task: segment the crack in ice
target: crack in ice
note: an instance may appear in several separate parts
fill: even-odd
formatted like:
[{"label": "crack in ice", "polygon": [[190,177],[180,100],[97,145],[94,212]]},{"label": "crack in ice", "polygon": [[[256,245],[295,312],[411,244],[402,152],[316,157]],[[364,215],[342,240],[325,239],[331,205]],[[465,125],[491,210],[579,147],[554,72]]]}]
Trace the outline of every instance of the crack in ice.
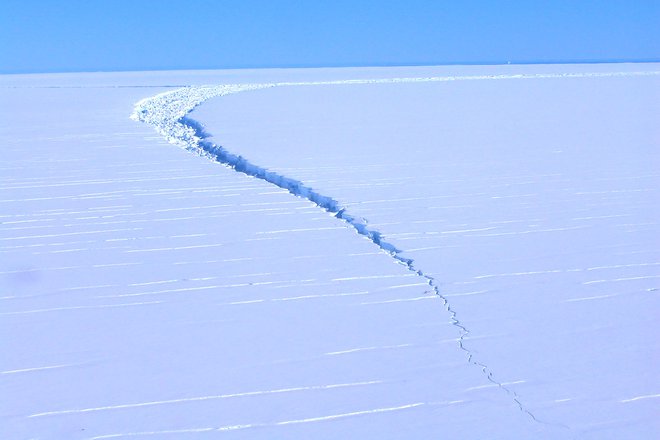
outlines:
[{"label": "crack in ice", "polygon": [[137,102],[131,118],[151,125],[170,142],[196,154],[218,162],[240,173],[263,180],[283,189],[294,195],[308,200],[351,227],[360,235],[368,239],[415,275],[423,279],[428,287],[427,292],[432,292],[441,299],[453,325],[459,330],[458,346],[466,355],[469,363],[480,368],[488,381],[508,394],[521,411],[537,422],[544,423],[535,417],[521,402],[518,395],[505,383],[496,381],[489,367],[477,361],[473,353],[465,344],[470,331],[463,325],[447,299],[441,292],[435,279],[416,267],[413,260],[402,256],[402,251],[393,244],[385,240],[381,232],[370,227],[365,219],[352,215],[336,200],[320,193],[298,180],[277,173],[252,163],[242,156],[235,154],[208,140],[209,136],[200,123],[187,117],[192,110],[210,98],[248,91],[285,86],[337,85],[360,84],[441,82],[450,81],[567,78],[638,76],[660,75],[657,71],[647,72],[602,72],[580,73],[458,76],[411,78],[366,79],[330,81],[248,84],[234,84],[210,86],[191,86],[163,93]]}]

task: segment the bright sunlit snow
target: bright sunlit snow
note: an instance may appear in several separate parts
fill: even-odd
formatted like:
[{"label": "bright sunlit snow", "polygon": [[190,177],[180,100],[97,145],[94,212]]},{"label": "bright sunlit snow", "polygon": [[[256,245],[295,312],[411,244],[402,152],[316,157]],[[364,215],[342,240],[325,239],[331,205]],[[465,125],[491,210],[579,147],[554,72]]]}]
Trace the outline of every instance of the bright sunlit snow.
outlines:
[{"label": "bright sunlit snow", "polygon": [[659,108],[660,65],[654,64],[335,69],[32,75],[0,76],[2,111],[0,319],[2,330],[0,437],[10,439],[205,438],[406,439],[594,439],[653,438],[660,430],[656,415],[660,396],[656,318],[660,309]]}]

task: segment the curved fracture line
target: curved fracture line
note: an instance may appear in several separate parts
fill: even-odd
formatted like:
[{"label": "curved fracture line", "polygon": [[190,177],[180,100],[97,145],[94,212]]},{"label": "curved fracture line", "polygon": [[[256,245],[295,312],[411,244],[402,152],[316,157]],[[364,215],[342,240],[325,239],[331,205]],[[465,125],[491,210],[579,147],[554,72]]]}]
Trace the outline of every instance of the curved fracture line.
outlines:
[{"label": "curved fracture line", "polygon": [[369,79],[308,82],[290,82],[255,84],[237,84],[213,86],[193,86],[159,94],[137,102],[130,119],[150,124],[171,143],[178,145],[196,154],[218,162],[236,171],[268,182],[288,191],[295,196],[307,199],[344,222],[373,243],[410,271],[424,279],[433,293],[441,298],[444,306],[449,313],[452,324],[459,329],[460,335],[458,339],[459,348],[466,353],[468,362],[480,368],[489,381],[510,395],[520,410],[537,422],[543,423],[524,407],[516,392],[494,379],[493,374],[489,367],[475,360],[473,353],[465,346],[465,339],[471,333],[460,321],[447,299],[441,293],[435,279],[416,267],[413,260],[401,256],[402,251],[384,239],[379,231],[369,228],[367,220],[350,215],[337,201],[316,191],[302,182],[289,177],[283,176],[251,163],[240,155],[233,154],[222,147],[206,140],[209,136],[200,123],[185,116],[207,99],[246,91],[285,86],[336,85],[362,84],[438,82],[480,80],[616,77],[641,76],[660,76],[660,71],[641,71],[639,72],[603,72],[581,73],[459,76],[411,78]]}]

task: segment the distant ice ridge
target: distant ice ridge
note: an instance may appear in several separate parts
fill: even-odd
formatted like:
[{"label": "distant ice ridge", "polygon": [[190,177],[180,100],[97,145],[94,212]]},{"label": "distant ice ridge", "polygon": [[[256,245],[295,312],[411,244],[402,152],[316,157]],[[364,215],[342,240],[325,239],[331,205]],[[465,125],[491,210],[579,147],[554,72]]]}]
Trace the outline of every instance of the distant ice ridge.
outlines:
[{"label": "distant ice ridge", "polygon": [[131,119],[152,125],[157,131],[171,142],[198,154],[206,156],[199,147],[200,138],[196,129],[180,122],[185,116],[201,103],[211,98],[250,90],[254,90],[275,86],[272,84],[243,84],[239,85],[202,86],[192,87],[186,87],[172,91],[159,94],[153,97],[144,99],[136,103]]},{"label": "distant ice ridge", "polygon": [[491,371],[487,366],[478,362],[471,351],[464,346],[464,341],[469,332],[458,319],[456,314],[447,300],[441,293],[434,279],[415,267],[414,261],[401,256],[401,251],[392,244],[384,240],[380,232],[369,227],[366,220],[347,213],[338,201],[317,192],[312,188],[293,178],[277,174],[253,163],[207,140],[207,136],[199,123],[185,117],[189,112],[208,99],[240,92],[282,86],[300,86],[323,85],[432,82],[478,80],[534,79],[553,78],[612,77],[659,75],[660,72],[607,72],[585,73],[495,75],[377,79],[307,82],[290,82],[255,84],[243,84],[188,87],[160,94],[137,103],[131,118],[152,125],[172,143],[176,144],[194,153],[222,163],[238,172],[264,180],[288,191],[292,194],[309,200],[355,229],[357,233],[367,238],[409,270],[425,280],[430,290],[441,298],[454,324],[459,330],[458,346],[467,354],[468,362],[479,367],[486,376],[488,380],[509,394],[521,410],[537,420],[523,405],[515,392],[502,383],[495,380]]},{"label": "distant ice ridge", "polygon": [[197,145],[201,139],[198,132],[199,127],[195,127],[182,123],[182,119],[197,106],[211,98],[247,91],[282,86],[300,86],[323,85],[358,84],[439,82],[458,81],[565,78],[651,76],[660,75],[660,71],[633,71],[629,72],[603,72],[531,74],[451,76],[345,80],[306,82],[288,82],[253,84],[238,84],[195,86],[186,87],[144,99],[136,103],[131,119],[152,125],[171,142],[204,156],[209,156]]},{"label": "distant ice ridge", "polygon": [[163,135],[171,142],[203,156],[210,156],[198,145],[201,140],[199,126],[193,126],[181,122],[183,118],[196,107],[210,98],[247,91],[282,86],[300,86],[354,84],[405,83],[461,81],[566,78],[650,76],[660,75],[660,71],[633,71],[629,72],[604,72],[529,74],[452,76],[346,80],[305,82],[289,82],[254,84],[238,84],[195,86],[186,87],[144,99],[136,103],[131,119],[153,125],[159,133]]}]

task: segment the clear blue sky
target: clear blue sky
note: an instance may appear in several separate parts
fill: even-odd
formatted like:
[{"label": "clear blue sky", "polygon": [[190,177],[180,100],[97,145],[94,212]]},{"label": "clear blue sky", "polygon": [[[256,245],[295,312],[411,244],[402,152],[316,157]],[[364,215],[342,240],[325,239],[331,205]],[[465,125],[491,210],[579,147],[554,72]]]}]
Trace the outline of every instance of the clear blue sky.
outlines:
[{"label": "clear blue sky", "polygon": [[559,0],[537,1],[403,0],[399,1],[321,0],[177,0],[0,0],[0,73],[38,72],[147,70],[260,67],[376,65],[415,65],[419,64],[575,62],[660,60],[660,0]]}]

